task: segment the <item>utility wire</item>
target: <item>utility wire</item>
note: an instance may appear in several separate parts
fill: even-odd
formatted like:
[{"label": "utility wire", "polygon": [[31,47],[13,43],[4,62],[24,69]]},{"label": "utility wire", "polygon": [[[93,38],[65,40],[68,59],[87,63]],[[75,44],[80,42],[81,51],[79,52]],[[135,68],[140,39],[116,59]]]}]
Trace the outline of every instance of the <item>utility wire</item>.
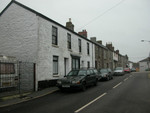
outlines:
[{"label": "utility wire", "polygon": [[101,14],[96,17],[83,26],[77,29],[78,30],[79,30],[85,27],[90,24],[97,19],[101,17],[114,8],[118,6],[126,0],[122,0],[110,8],[105,11]]}]

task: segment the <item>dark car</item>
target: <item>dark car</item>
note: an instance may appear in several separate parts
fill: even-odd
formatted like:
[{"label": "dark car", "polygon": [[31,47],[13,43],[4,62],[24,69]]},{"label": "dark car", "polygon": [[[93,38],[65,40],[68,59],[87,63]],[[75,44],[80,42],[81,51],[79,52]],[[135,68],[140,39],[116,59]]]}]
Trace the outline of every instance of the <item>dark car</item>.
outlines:
[{"label": "dark car", "polygon": [[57,87],[62,90],[65,89],[80,89],[84,91],[85,89],[86,91],[86,87],[90,85],[95,85],[96,87],[98,80],[98,76],[95,70],[97,69],[89,69],[83,68],[85,69],[74,70],[70,71],[64,78],[57,80]]},{"label": "dark car", "polygon": [[113,75],[112,77],[113,74],[112,74],[110,69],[101,69],[99,70],[101,77],[101,79],[105,79],[108,80],[113,79]]}]

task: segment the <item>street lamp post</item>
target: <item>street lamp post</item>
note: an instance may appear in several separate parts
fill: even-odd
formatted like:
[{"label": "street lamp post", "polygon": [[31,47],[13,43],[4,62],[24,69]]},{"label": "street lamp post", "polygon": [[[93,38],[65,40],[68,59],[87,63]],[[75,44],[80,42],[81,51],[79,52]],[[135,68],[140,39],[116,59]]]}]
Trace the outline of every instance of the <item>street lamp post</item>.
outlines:
[{"label": "street lamp post", "polygon": [[141,40],[141,42],[149,42],[150,44],[150,41],[148,40]]}]

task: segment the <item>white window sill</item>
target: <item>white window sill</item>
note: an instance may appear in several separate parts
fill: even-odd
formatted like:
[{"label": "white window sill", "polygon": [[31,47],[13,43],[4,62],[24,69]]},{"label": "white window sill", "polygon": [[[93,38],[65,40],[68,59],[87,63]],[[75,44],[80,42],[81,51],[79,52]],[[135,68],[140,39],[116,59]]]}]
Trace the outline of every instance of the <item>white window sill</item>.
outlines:
[{"label": "white window sill", "polygon": [[53,75],[53,77],[59,77],[59,75]]},{"label": "white window sill", "polygon": [[59,46],[57,45],[52,44],[53,47],[59,48]]}]

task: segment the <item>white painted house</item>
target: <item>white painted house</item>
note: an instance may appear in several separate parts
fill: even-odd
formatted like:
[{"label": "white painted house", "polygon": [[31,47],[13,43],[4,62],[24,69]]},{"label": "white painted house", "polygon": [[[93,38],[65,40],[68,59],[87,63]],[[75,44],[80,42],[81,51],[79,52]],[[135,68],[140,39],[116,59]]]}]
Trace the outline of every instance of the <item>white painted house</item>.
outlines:
[{"label": "white painted house", "polygon": [[16,1],[12,0],[10,4],[0,13],[0,54],[8,56],[12,56],[16,57],[19,61],[28,62],[32,62],[36,64],[36,75],[35,79],[36,83],[36,91],[38,88],[38,81],[44,81],[55,80],[62,77],[72,69],[83,67],[95,67],[95,46],[93,42],[68,29],[62,25],[47,17],[20,3]]},{"label": "white painted house", "polygon": [[139,71],[142,72],[148,70],[146,69],[150,69],[150,57],[147,58],[140,61],[139,62]]}]

